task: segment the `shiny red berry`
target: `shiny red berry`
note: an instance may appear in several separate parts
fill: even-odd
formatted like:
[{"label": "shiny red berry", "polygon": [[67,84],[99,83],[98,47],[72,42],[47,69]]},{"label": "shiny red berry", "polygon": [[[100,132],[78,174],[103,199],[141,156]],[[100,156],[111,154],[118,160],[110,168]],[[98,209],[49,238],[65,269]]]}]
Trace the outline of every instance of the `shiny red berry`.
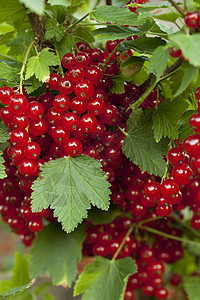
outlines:
[{"label": "shiny red berry", "polygon": [[64,147],[65,152],[69,155],[72,156],[76,156],[82,153],[82,143],[78,140],[74,138],[70,138],[66,143]]},{"label": "shiny red berry", "polygon": [[22,114],[26,112],[28,108],[28,100],[24,95],[18,94],[13,96],[12,96],[9,103],[9,110],[13,113],[18,115]]}]

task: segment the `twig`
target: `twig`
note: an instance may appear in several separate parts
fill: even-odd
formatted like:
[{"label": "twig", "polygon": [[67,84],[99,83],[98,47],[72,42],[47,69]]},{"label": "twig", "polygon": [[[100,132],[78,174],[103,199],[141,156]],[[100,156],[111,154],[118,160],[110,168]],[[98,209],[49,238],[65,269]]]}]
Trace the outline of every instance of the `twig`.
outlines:
[{"label": "twig", "polygon": [[106,0],[106,5],[112,5],[112,0]]},{"label": "twig", "polygon": [[179,68],[182,64],[184,60],[182,56],[181,56],[176,60],[177,61],[173,64],[168,68],[167,68],[162,76],[163,77],[170,74],[171,73]]},{"label": "twig", "polygon": [[130,227],[123,239],[119,247],[115,253],[112,259],[112,261],[116,260],[116,259],[124,245],[126,241],[126,238],[130,235],[134,228],[134,225],[130,226]]},{"label": "twig", "polygon": [[177,10],[182,16],[185,16],[184,12],[180,6],[176,4],[178,3],[174,2],[176,1],[170,0],[169,1]]}]

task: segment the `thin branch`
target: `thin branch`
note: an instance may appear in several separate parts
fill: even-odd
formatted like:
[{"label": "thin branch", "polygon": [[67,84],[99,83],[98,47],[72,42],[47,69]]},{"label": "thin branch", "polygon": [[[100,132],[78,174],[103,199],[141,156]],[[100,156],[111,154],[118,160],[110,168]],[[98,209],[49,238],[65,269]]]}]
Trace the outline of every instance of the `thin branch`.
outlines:
[{"label": "thin branch", "polygon": [[182,64],[184,60],[182,56],[180,56],[176,62],[170,66],[170,67],[166,69],[162,77],[163,77],[170,74],[171,73],[179,68]]},{"label": "thin branch", "polygon": [[182,16],[185,16],[184,12],[180,6],[176,4],[178,3],[174,2],[176,1],[170,0],[169,1],[176,9]]},{"label": "thin branch", "polygon": [[106,0],[106,5],[112,5],[112,0]]},{"label": "thin branch", "polygon": [[26,52],[22,66],[20,73],[20,86],[19,84],[20,90],[20,94],[24,93],[23,92],[22,88],[23,84],[24,76],[23,77],[25,68],[29,53],[31,49],[35,42],[35,40],[33,40],[29,46]]}]

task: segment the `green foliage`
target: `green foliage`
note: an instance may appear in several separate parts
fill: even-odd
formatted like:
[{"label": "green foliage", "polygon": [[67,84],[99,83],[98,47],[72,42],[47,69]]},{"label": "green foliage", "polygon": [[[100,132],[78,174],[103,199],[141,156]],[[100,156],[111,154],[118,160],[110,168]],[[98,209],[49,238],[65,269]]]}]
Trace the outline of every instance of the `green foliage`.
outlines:
[{"label": "green foliage", "polygon": [[132,41],[127,41],[123,43],[127,46],[129,46],[127,47],[133,49],[136,51],[140,53],[144,53],[153,54],[154,51],[160,46],[164,46],[166,42],[162,39],[159,37],[148,37],[144,35],[140,35],[136,40]]},{"label": "green foliage", "polygon": [[163,140],[158,143],[155,141],[153,132],[152,128],[153,122],[152,117],[152,113],[150,110],[142,111],[142,108],[132,112],[127,123],[128,131],[123,144],[123,150],[126,156],[138,166],[143,171],[147,171],[151,174],[158,175],[162,177],[165,171],[165,162],[162,155],[166,155],[167,149],[167,145],[166,140]]},{"label": "green foliage", "polygon": [[183,283],[184,288],[188,296],[188,299],[191,300],[197,300],[199,299],[200,289],[200,278],[198,277],[185,277]]},{"label": "green foliage", "polygon": [[169,57],[168,47],[159,46],[154,50],[153,55],[150,60],[148,71],[150,73],[151,73],[155,74],[157,81],[163,74],[165,69],[166,69]]},{"label": "green foliage", "polygon": [[139,33],[140,32],[139,29],[135,28],[129,28],[121,26],[116,26],[114,25],[112,26],[100,28],[97,29],[92,32],[92,35],[97,36],[98,36],[99,39],[110,40],[121,39],[135,35]]},{"label": "green foliage", "polygon": [[54,210],[54,214],[62,224],[63,230],[70,233],[82,220],[82,219],[87,217],[87,210],[91,208],[91,204],[103,210],[108,210],[109,204],[109,196],[110,192],[109,187],[110,185],[106,179],[107,178],[105,174],[101,169],[100,163],[93,158],[82,155],[81,156],[62,158],[45,163],[41,168],[42,171],[39,178],[34,183],[32,187],[33,191],[32,196],[32,208],[34,212],[50,206]]},{"label": "green foliage", "polygon": [[92,12],[90,15],[91,18],[96,20],[100,22],[111,22],[116,25],[130,25],[135,26],[140,25],[144,23],[144,21],[142,18],[138,18],[138,16],[137,14],[133,14],[128,8],[121,8],[113,6],[109,6],[105,5],[103,6],[101,6]]},{"label": "green foliage", "polygon": [[50,66],[55,66],[59,64],[59,61],[56,55],[52,52],[51,52],[46,48],[39,53],[38,54],[38,55],[30,57],[28,60],[26,71],[26,77],[24,78],[28,79],[32,76],[35,75],[36,78],[40,80],[39,81],[45,82],[48,78],[50,74]]},{"label": "green foliage", "polygon": [[36,79],[35,75],[31,77],[28,80],[24,81],[24,86],[28,94],[32,93],[33,92],[39,88],[43,86],[43,83],[37,79]]},{"label": "green foliage", "polygon": [[45,37],[47,40],[50,39],[55,38],[56,41],[59,42],[61,41],[65,34],[64,28],[63,25],[59,24],[55,18],[52,18],[48,19],[45,25],[46,28]]},{"label": "green foliage", "polygon": [[15,28],[20,28],[23,23],[27,17],[26,16],[25,11],[23,7],[19,2],[18,0],[10,0],[8,1],[0,0],[0,23],[2,23],[6,22],[7,24],[14,25]]},{"label": "green foliage", "polygon": [[112,222],[119,214],[120,216],[120,210],[116,208],[110,208],[109,211],[102,211],[95,208],[93,208],[89,211],[88,215],[88,219],[92,222],[92,224],[96,225],[101,224],[108,224]]},{"label": "green foliage", "polygon": [[15,32],[16,31],[11,31],[4,34],[1,34],[0,37],[0,45],[2,45],[8,43],[13,36]]},{"label": "green foliage", "polygon": [[37,277],[42,275],[47,272],[51,278],[54,284],[59,284],[64,280],[69,287],[72,283],[75,280],[77,272],[77,265],[81,258],[82,245],[85,235],[84,228],[80,227],[73,232],[69,234],[65,233],[61,228],[59,224],[54,223],[47,226],[39,233],[37,238],[34,242],[30,254],[30,260],[29,269],[31,277]]},{"label": "green foliage", "polygon": [[76,297],[76,295],[84,293],[82,297],[83,300],[97,300],[101,299],[108,300],[120,300],[121,296],[128,277],[136,272],[137,268],[134,262],[130,257],[113,261],[101,257],[97,257],[95,261],[90,264],[86,266],[84,270],[79,277],[76,283],[74,294]]},{"label": "green foliage", "polygon": [[124,77],[120,75],[118,75],[114,77],[113,76],[112,81],[113,85],[111,89],[111,91],[112,93],[121,94],[125,92],[124,85]]},{"label": "green foliage", "polygon": [[195,112],[196,114],[196,110],[187,110],[187,111],[183,113],[179,121],[178,122],[178,123],[180,127],[180,142],[182,143],[187,136],[193,133],[192,129],[190,127],[189,121],[191,117]]},{"label": "green foliage", "polygon": [[174,42],[181,50],[185,58],[188,59],[189,63],[194,66],[199,68],[200,64],[200,49],[199,45],[200,41],[200,36],[199,34],[187,35],[182,32],[179,32],[175,34],[170,36],[170,40]]},{"label": "green foliage", "polygon": [[69,35],[65,34],[63,38],[58,42],[55,41],[55,46],[58,52],[61,59],[62,59],[63,56],[68,53],[71,52],[75,44],[74,35],[72,34]]},{"label": "green foliage", "polygon": [[16,68],[14,68],[10,66],[4,62],[1,62],[0,65],[0,77],[1,79],[5,79],[9,82],[11,82],[18,83],[20,78],[19,74],[20,70]]},{"label": "green foliage", "polygon": [[33,12],[34,12],[39,15],[42,15],[44,12],[44,7],[45,1],[43,0],[33,0],[35,1],[29,0],[18,0],[23,4]]},{"label": "green foliage", "polygon": [[184,112],[188,107],[189,104],[183,99],[179,98],[176,99],[172,101],[166,100],[162,102],[159,106],[157,110],[155,110],[153,118],[153,125],[154,135],[156,142],[159,142],[163,137],[167,137],[171,139],[175,139],[178,138],[178,134],[179,134],[178,130],[180,125],[178,123],[180,116],[180,114]]},{"label": "green foliage", "polygon": [[15,255],[15,260],[12,278],[7,280],[2,280],[0,284],[0,289],[1,295],[0,299],[3,299],[11,296],[15,296],[18,294],[23,292],[32,285],[32,283],[29,276],[28,269],[28,260],[21,254],[17,252]]}]

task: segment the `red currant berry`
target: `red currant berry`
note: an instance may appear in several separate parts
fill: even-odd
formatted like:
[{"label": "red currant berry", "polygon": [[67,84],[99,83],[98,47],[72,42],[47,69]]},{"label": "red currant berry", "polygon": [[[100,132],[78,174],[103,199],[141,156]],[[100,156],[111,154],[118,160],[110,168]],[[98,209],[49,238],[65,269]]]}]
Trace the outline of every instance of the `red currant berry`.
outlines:
[{"label": "red currant berry", "polygon": [[165,179],[161,185],[161,192],[164,197],[168,199],[175,196],[179,191],[179,187],[177,183],[172,179],[166,179],[166,181]]},{"label": "red currant berry", "polygon": [[40,103],[37,101],[33,101],[28,104],[27,115],[29,118],[34,120],[39,119],[41,118],[44,112],[44,108],[41,103]]},{"label": "red currant berry", "polygon": [[175,182],[180,185],[185,184],[183,185],[188,184],[193,177],[193,172],[189,165],[187,164],[178,164],[173,168],[172,173],[172,175],[174,179]]},{"label": "red currant berry", "polygon": [[70,132],[62,127],[63,126],[57,126],[52,129],[52,136],[54,140],[58,143],[66,143],[70,136]]},{"label": "red currant berry", "polygon": [[29,132],[34,136],[39,136],[43,134],[48,131],[48,126],[47,122],[43,117],[42,119],[32,120],[30,123],[29,128]]},{"label": "red currant berry", "polygon": [[95,97],[93,97],[89,100],[88,105],[88,110],[91,114],[95,115],[99,115],[103,113],[104,112],[106,107],[105,103],[102,99]]},{"label": "red currant berry", "polygon": [[56,111],[57,110],[58,112],[62,112],[65,111],[69,108],[70,104],[70,100],[68,96],[61,94],[60,94],[56,96],[53,101],[53,105]]},{"label": "red currant berry", "polygon": [[186,14],[184,19],[185,21],[186,26],[190,28],[195,28],[199,26],[200,24],[200,16],[199,12],[195,11],[191,11]]},{"label": "red currant berry", "polygon": [[72,81],[77,82],[81,81],[84,77],[85,76],[85,72],[83,68],[76,66],[74,67],[72,67],[69,71],[69,77]]},{"label": "red currant berry", "polygon": [[64,55],[62,59],[62,63],[65,68],[69,69],[73,66],[74,66],[75,63],[74,54],[70,53],[68,53]]},{"label": "red currant berry", "polygon": [[196,113],[192,115],[190,119],[190,126],[192,130],[198,133],[200,133],[200,114],[198,113]]},{"label": "red currant berry", "polygon": [[70,138],[66,143],[64,147],[65,152],[69,155],[72,156],[76,156],[82,153],[82,143],[78,140],[74,138]]},{"label": "red currant berry", "polygon": [[184,153],[180,148],[176,147],[172,148],[168,151],[168,159],[171,164],[176,165],[182,162],[183,162],[184,158]]},{"label": "red currant berry", "polygon": [[12,131],[10,138],[11,142],[14,146],[18,146],[22,147],[26,145],[29,139],[29,135],[27,131],[23,129],[16,129]]},{"label": "red currant berry", "polygon": [[40,101],[45,111],[48,111],[52,106],[53,101],[54,97],[51,93],[44,93],[40,95],[38,99],[38,101]]},{"label": "red currant berry", "polygon": [[84,113],[87,109],[87,101],[84,99],[80,99],[77,97],[75,97],[71,100],[70,107],[74,114],[75,113],[80,114]]},{"label": "red currant berry", "polygon": [[85,99],[90,98],[93,94],[94,90],[94,86],[93,85],[89,80],[85,79],[77,83],[74,90],[77,97],[81,99]]},{"label": "red currant berry", "polygon": [[174,49],[176,48],[173,47],[169,48],[169,53],[171,57],[177,58],[181,56],[182,55],[182,51],[180,49],[176,50]]},{"label": "red currant berry", "polygon": [[85,73],[85,78],[89,80],[93,83],[95,83],[93,84],[97,83],[97,81],[103,77],[103,72],[101,68],[97,66],[88,66]]},{"label": "red currant berry", "polygon": [[24,149],[22,147],[16,146],[18,147],[12,147],[11,150],[11,157],[14,159],[18,160],[22,160],[25,156]]},{"label": "red currant berry", "polygon": [[200,135],[198,134],[193,134],[189,135],[184,141],[183,144],[183,148],[188,152],[190,156],[197,157],[195,156],[199,155],[200,149]]},{"label": "red currant berry", "polygon": [[27,115],[25,114],[21,115],[14,115],[13,120],[13,124],[15,128],[21,129],[25,129],[29,124],[29,119]]},{"label": "red currant berry", "polygon": [[57,125],[61,123],[63,115],[63,113],[58,111],[53,107],[52,108],[48,110],[47,115],[47,119],[50,124],[52,124]]},{"label": "red currant berry", "polygon": [[145,193],[147,197],[155,199],[159,197],[160,195],[160,184],[156,182],[150,181],[152,182],[149,182],[145,185],[144,190]]},{"label": "red currant berry", "polygon": [[75,57],[75,64],[77,67],[81,67],[83,68],[87,66],[90,62],[90,58],[88,54],[84,52],[80,52],[76,54]]},{"label": "red currant berry", "polygon": [[41,151],[41,149],[38,143],[34,142],[30,142],[25,146],[24,150],[25,156],[30,159],[35,159],[40,155]]},{"label": "red currant berry", "polygon": [[61,79],[61,76],[56,73],[51,73],[49,78],[48,82],[47,82],[50,87],[50,89],[55,90],[59,89],[58,88],[59,83]]},{"label": "red currant berry", "polygon": [[88,132],[92,132],[96,130],[97,128],[97,122],[98,124],[96,117],[90,114],[86,114],[82,116],[80,120],[80,127],[83,131]]},{"label": "red currant berry", "polygon": [[76,130],[79,126],[80,120],[79,121],[79,116],[77,114],[70,112],[66,113],[62,118],[62,124],[64,128],[70,131],[72,130]]},{"label": "red currant berry", "polygon": [[103,63],[104,57],[103,51],[102,50],[97,48],[92,48],[94,49],[90,49],[88,53],[90,58],[90,64],[93,65],[98,65],[99,63]]},{"label": "red currant berry", "polygon": [[28,108],[28,100],[24,95],[18,94],[13,96],[12,96],[9,103],[9,110],[13,113],[18,115],[22,114],[26,112]]},{"label": "red currant berry", "polygon": [[10,111],[8,106],[6,106],[2,108],[1,111],[1,118],[5,125],[7,125],[11,123],[12,123],[14,115],[11,111]]},{"label": "red currant berry", "polygon": [[65,95],[67,95],[71,94],[74,90],[74,85],[72,80],[68,78],[62,78],[59,83],[59,87],[58,88],[59,92]]},{"label": "red currant berry", "polygon": [[0,89],[0,99],[1,103],[5,104],[9,104],[11,97],[15,95],[15,94],[12,88],[6,86],[1,88]]},{"label": "red currant berry", "polygon": [[26,176],[30,176],[35,174],[37,170],[38,164],[37,166],[37,162],[33,159],[24,158],[20,163],[19,165],[19,169],[20,173]]},{"label": "red currant berry", "polygon": [[154,294],[157,299],[166,299],[168,297],[168,293],[166,289],[163,287],[155,289]]},{"label": "red currant berry", "polygon": [[41,231],[43,227],[43,222],[41,218],[41,217],[34,216],[29,222],[28,226],[30,231],[35,232]]},{"label": "red currant berry", "polygon": [[82,41],[80,43],[79,41],[76,45],[76,46],[80,52],[88,52],[90,48],[89,47],[89,46],[86,42]]}]

